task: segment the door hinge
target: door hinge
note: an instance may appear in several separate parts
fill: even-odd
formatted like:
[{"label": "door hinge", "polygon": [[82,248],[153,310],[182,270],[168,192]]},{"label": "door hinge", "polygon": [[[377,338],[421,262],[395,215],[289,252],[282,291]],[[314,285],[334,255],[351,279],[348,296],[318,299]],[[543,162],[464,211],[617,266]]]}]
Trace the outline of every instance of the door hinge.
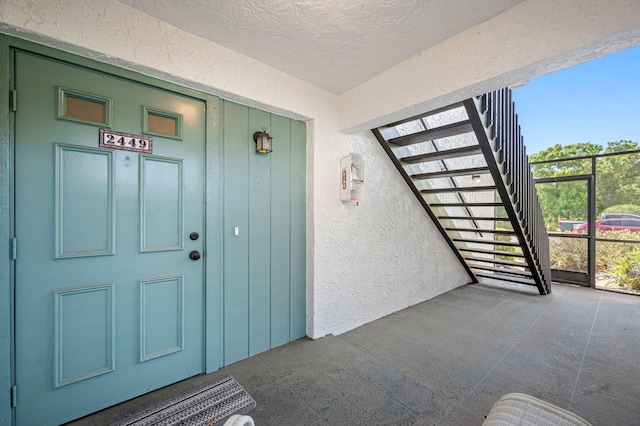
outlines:
[{"label": "door hinge", "polygon": [[11,407],[13,408],[17,407],[17,386],[15,385],[11,387]]},{"label": "door hinge", "polygon": [[17,110],[17,90],[11,90],[9,93],[9,102],[10,108],[12,112],[16,112]]},{"label": "door hinge", "polygon": [[10,245],[11,251],[10,255],[12,260],[17,260],[17,239],[18,238],[15,237],[11,238],[11,242]]}]

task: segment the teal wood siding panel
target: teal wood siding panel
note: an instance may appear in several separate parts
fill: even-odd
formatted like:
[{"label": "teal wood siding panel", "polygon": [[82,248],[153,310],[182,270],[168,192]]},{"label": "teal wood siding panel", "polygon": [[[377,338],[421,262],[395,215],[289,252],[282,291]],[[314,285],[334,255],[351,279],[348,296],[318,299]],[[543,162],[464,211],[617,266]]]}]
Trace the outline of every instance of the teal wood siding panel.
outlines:
[{"label": "teal wood siding panel", "polygon": [[291,237],[290,278],[290,341],[306,336],[306,126],[304,122],[298,121],[291,121],[291,162],[290,167],[292,179],[291,192],[291,214],[290,233]]},{"label": "teal wood siding panel", "polygon": [[272,165],[274,172],[271,177],[272,183],[272,195],[271,225],[272,233],[271,252],[272,258],[271,265],[272,269],[271,298],[271,337],[272,348],[289,342],[289,334],[290,320],[289,316],[290,302],[290,235],[291,171],[290,167],[291,145],[290,120],[283,117],[274,115],[272,119],[272,126],[274,141],[274,152],[272,156]]},{"label": "teal wood siding panel", "polygon": [[209,374],[215,371],[223,365],[224,359],[224,327],[223,307],[224,295],[223,285],[224,281],[223,255],[224,251],[224,233],[223,196],[224,192],[223,171],[224,163],[222,134],[223,124],[223,100],[211,97],[207,101],[206,116],[207,137],[206,144],[206,212],[205,251],[204,256],[206,275],[205,305],[206,309],[206,340],[206,367],[205,372]]},{"label": "teal wood siding panel", "polygon": [[[224,147],[224,174],[225,178],[224,199],[224,224],[223,228],[224,248],[224,363],[229,364],[248,357],[249,307],[248,262],[249,258],[248,231],[249,183],[248,162],[251,137],[248,131],[248,108],[229,102],[225,102],[223,133]],[[234,235],[234,227],[238,227],[239,235]]]},{"label": "teal wood siding panel", "polygon": [[[223,115],[224,217],[223,221],[224,261],[223,303],[224,307],[224,366],[304,336],[306,332],[306,268],[305,264],[306,232],[305,224],[306,206],[305,194],[306,164],[306,128],[305,123],[225,101]],[[256,153],[252,135],[264,128],[273,138],[273,152],[267,155]],[[235,226],[239,231],[239,235],[234,235]]]},{"label": "teal wood siding panel", "polygon": [[270,113],[254,109],[249,109],[249,125],[248,129],[249,136],[247,143],[251,145],[249,156],[249,272],[249,356],[271,349],[270,316],[271,254],[270,249],[271,231],[269,222],[271,209],[271,163],[275,157],[271,154],[267,155],[256,153],[252,136],[255,131],[261,131],[264,127],[268,132],[273,133],[270,128]]}]

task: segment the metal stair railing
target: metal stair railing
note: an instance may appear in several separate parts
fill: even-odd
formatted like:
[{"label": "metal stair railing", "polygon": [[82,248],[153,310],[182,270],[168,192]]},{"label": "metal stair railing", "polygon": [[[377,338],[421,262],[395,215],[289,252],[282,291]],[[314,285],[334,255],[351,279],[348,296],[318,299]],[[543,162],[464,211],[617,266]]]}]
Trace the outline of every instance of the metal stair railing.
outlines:
[{"label": "metal stair railing", "polygon": [[551,293],[551,274],[549,256],[549,241],[530,166],[527,157],[522,135],[510,89],[506,88],[471,99],[462,101],[471,122],[505,208],[537,286],[541,295]]}]

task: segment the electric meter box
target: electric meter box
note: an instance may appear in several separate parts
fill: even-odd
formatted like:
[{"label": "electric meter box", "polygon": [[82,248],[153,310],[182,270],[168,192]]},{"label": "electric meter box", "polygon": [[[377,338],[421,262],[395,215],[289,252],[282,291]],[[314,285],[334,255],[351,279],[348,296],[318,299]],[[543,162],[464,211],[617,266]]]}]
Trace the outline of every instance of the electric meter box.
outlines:
[{"label": "electric meter box", "polygon": [[351,153],[341,159],[340,165],[341,167],[341,182],[340,199],[344,202],[349,202],[359,206],[363,202],[364,180],[364,163],[362,155],[355,153]]}]

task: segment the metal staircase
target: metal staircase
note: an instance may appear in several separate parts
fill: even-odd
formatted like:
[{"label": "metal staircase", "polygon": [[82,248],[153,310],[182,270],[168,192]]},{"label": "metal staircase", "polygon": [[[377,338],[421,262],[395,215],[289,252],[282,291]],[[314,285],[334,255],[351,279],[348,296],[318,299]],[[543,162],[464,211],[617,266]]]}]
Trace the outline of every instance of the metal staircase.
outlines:
[{"label": "metal staircase", "polygon": [[541,295],[551,293],[551,280],[548,239],[510,90],[502,89],[415,117],[374,129],[372,131],[475,283],[480,278],[489,278],[536,286]]}]

